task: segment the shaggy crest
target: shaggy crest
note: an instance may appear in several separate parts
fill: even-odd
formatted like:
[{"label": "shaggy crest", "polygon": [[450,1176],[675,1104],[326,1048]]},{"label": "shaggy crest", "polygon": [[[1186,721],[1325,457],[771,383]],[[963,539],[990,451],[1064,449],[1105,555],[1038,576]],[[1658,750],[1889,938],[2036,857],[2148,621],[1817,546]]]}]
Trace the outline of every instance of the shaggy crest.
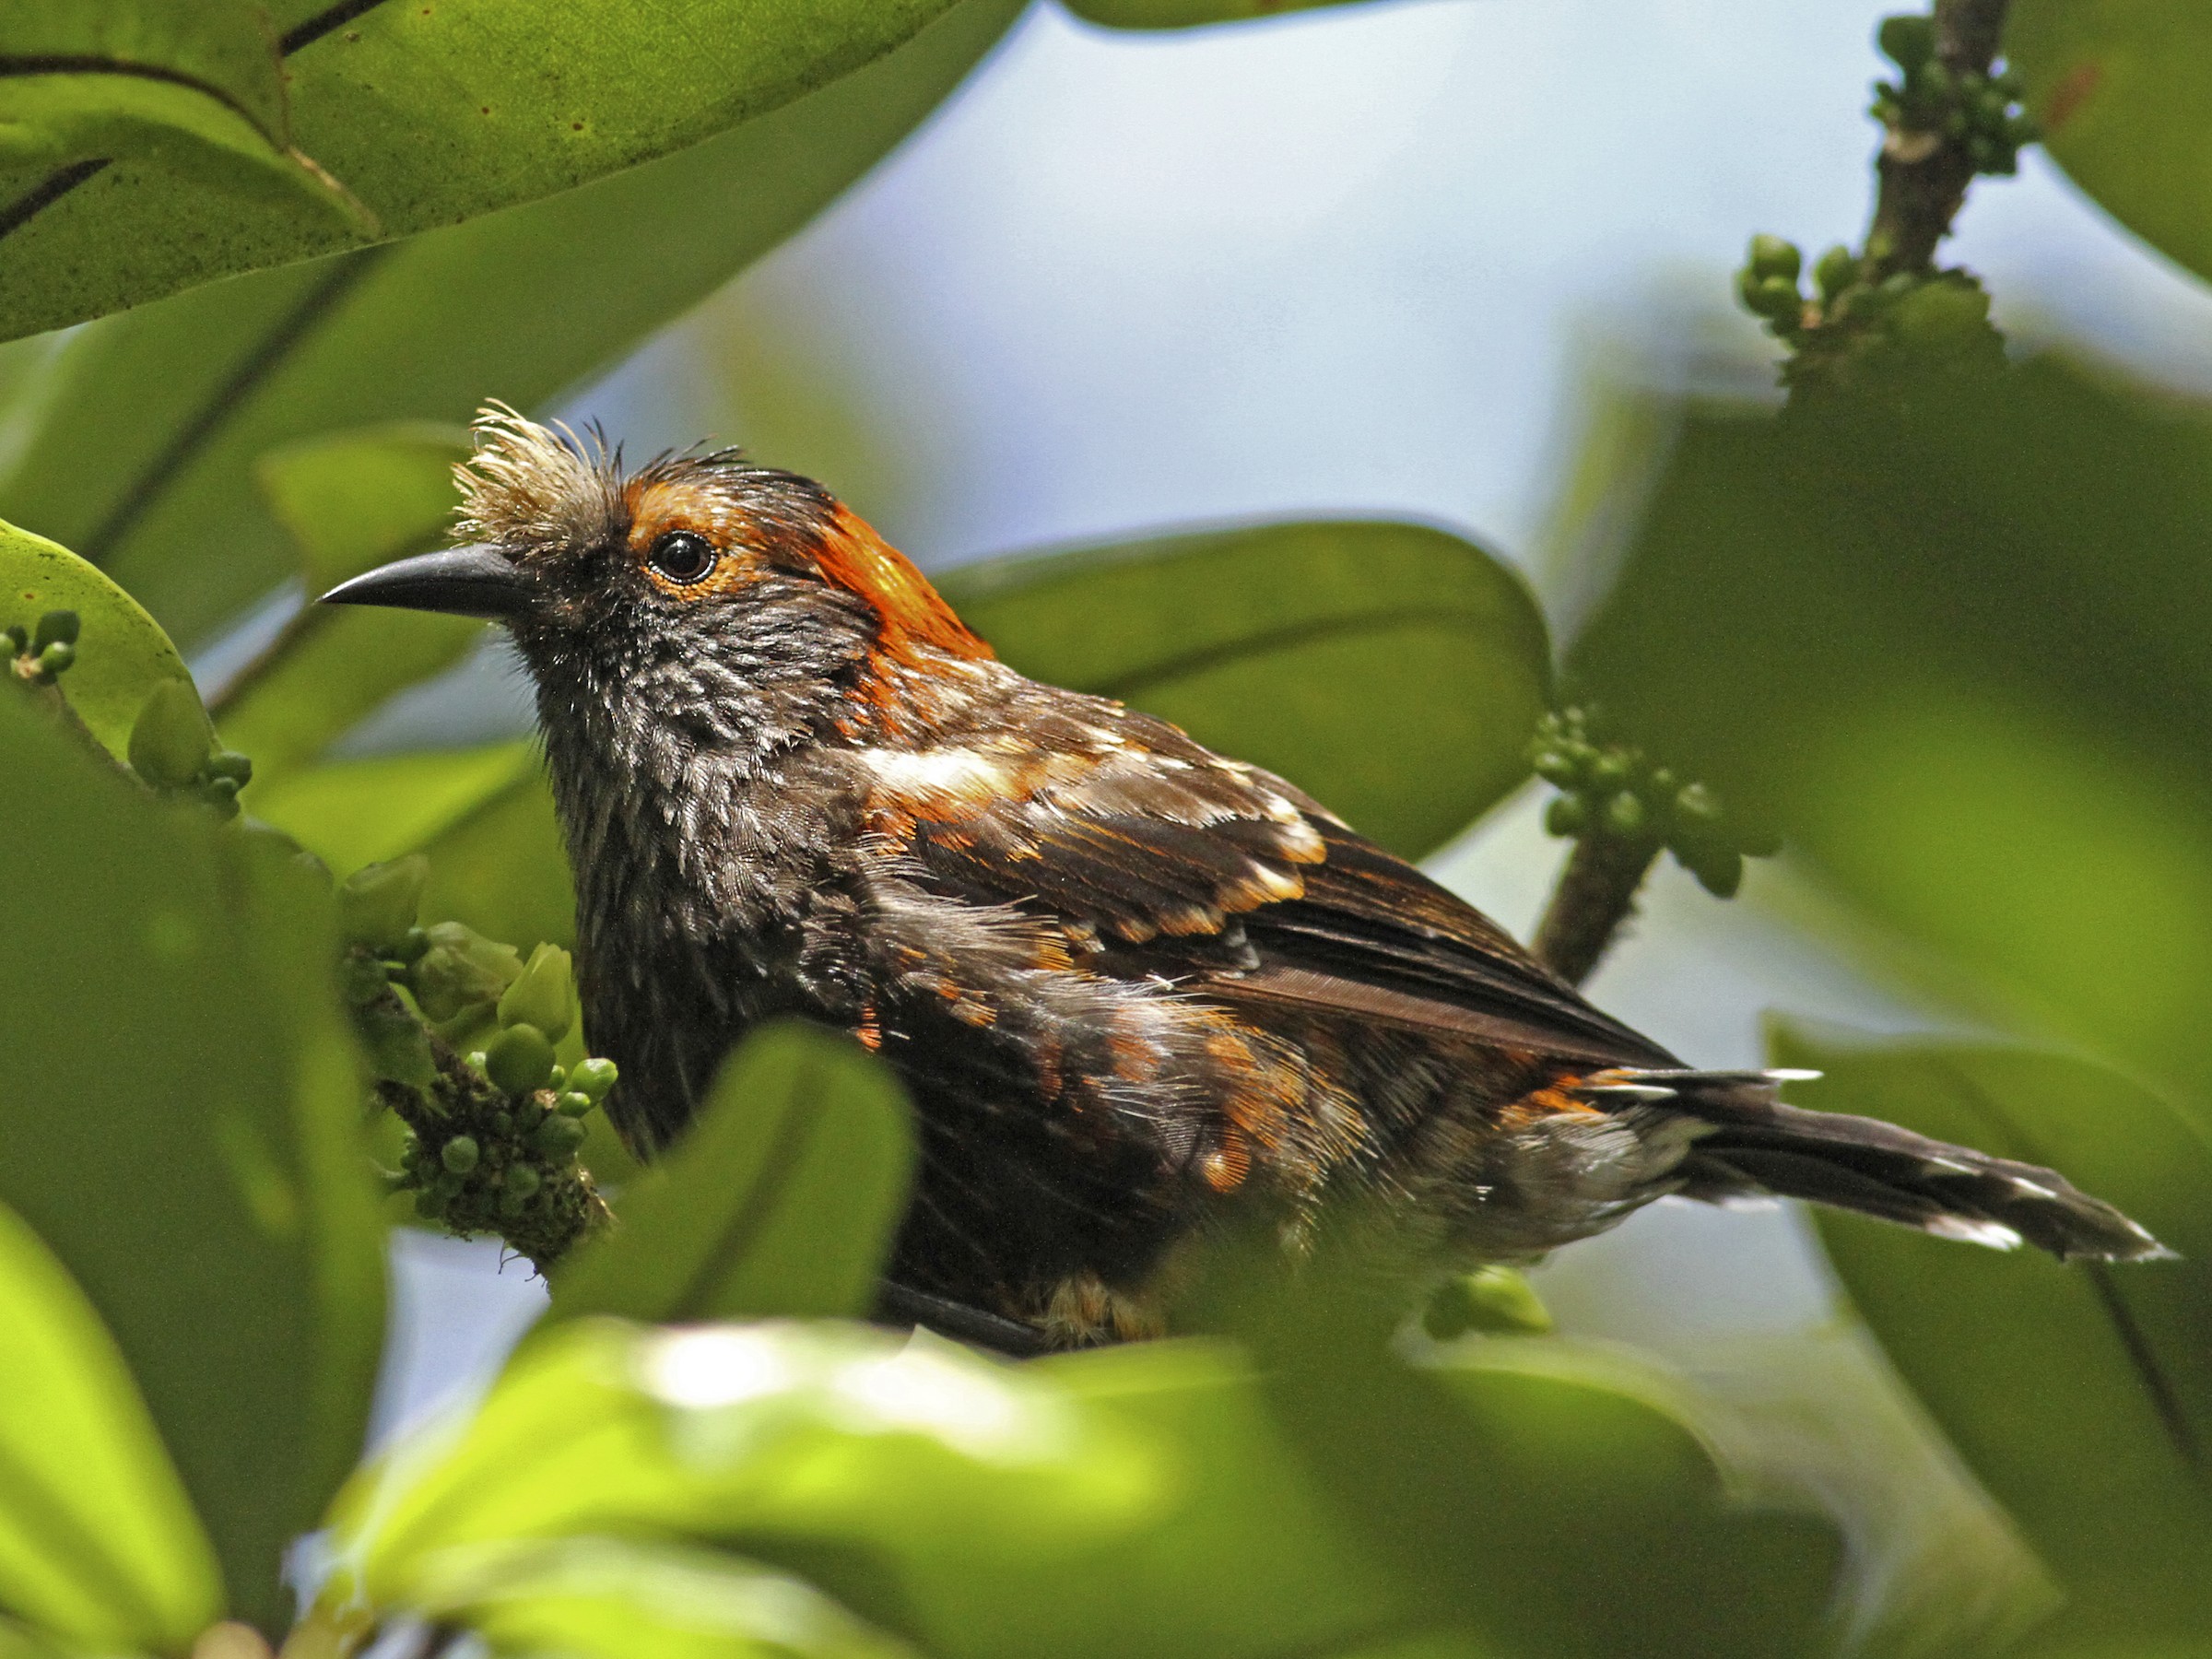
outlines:
[{"label": "shaggy crest", "polygon": [[594,432],[588,440],[560,422],[550,428],[529,420],[504,404],[493,402],[481,408],[472,425],[477,445],[475,454],[453,469],[463,501],[455,530],[461,536],[510,547],[581,543],[596,539],[619,520],[623,508],[619,453],[611,453]]}]

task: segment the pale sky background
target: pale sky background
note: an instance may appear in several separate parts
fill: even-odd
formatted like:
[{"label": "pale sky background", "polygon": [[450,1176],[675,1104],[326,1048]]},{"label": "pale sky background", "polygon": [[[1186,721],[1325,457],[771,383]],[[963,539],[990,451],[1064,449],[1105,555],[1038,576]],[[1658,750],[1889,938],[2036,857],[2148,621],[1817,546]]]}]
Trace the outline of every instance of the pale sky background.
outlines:
[{"label": "pale sky background", "polygon": [[[1594,378],[1659,371],[1697,347],[1764,357],[1763,337],[1728,309],[1729,275],[1755,229],[1819,247],[1858,235],[1869,206],[1876,3],[1836,0],[1399,0],[1178,35],[1111,34],[1040,6],[933,124],[814,224],[572,406],[640,451],[709,436],[753,444],[765,461],[816,467],[924,565],[1202,519],[1396,512],[1459,526],[1538,574],[1544,528]],[[1949,256],[1983,273],[2016,336],[2064,336],[2180,384],[2212,387],[2212,298],[2114,229],[2032,151],[2018,180],[1978,182]],[[1697,1372],[1727,1371],[1725,1337],[1806,1330],[1827,1314],[1826,1286],[1795,1217],[1667,1204],[1555,1259],[1539,1280],[1568,1328],[1660,1344]],[[1699,1063],[1752,1063],[1765,1007],[1894,1030],[1937,1024],[1781,924],[1758,900],[1789,878],[1761,868],[1742,903],[1716,904],[1670,867],[1653,887],[1647,922],[1594,982],[1597,998]],[[404,1251],[402,1324],[412,1359],[387,1380],[387,1424],[479,1368],[539,1300],[518,1270],[490,1277],[494,1253],[426,1241]],[[1526,798],[1440,863],[1439,872],[1515,929],[1526,930],[1558,856]],[[491,662],[434,697],[472,699],[488,726],[527,718]],[[422,698],[382,724],[397,737],[422,712]]]}]

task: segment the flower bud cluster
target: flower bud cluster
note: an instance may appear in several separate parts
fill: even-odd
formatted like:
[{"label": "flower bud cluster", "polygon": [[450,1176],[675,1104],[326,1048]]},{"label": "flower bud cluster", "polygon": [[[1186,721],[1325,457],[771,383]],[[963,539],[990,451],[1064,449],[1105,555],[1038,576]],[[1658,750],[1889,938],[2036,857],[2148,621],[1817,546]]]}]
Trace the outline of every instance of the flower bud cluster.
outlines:
[{"label": "flower bud cluster", "polygon": [[1812,267],[1814,291],[1808,295],[1799,286],[1804,259],[1794,243],[1763,233],[1752,238],[1746,264],[1736,275],[1737,297],[1798,355],[1784,371],[1784,379],[1794,383],[1818,370],[1829,375],[1920,367],[2002,364],[2003,339],[1989,322],[1989,297],[1971,273],[1957,269],[1923,273],[1898,270],[1876,281],[1868,264],[1841,246],[1830,247]]},{"label": "flower bud cluster", "polygon": [[1714,794],[1703,783],[1680,779],[1673,770],[1652,762],[1642,749],[1608,739],[1594,710],[1573,706],[1544,716],[1531,748],[1535,773],[1560,790],[1546,810],[1546,828],[1553,834],[1580,841],[1605,840],[1630,849],[1667,849],[1714,896],[1731,898],[1739,888],[1746,856],[1768,856],[1779,850],[1778,840],[1731,823]]},{"label": "flower bud cluster", "polygon": [[1886,17],[1877,32],[1877,43],[1901,72],[1896,80],[1877,83],[1870,113],[1896,135],[1938,136],[1956,146],[1979,173],[2009,174],[2016,172],[2019,148],[2041,138],[2040,124],[2020,107],[2018,77],[2007,67],[1987,76],[1972,70],[1954,71],[1939,59],[1934,18],[1918,14]]},{"label": "flower bud cluster", "polygon": [[[606,1099],[618,1076],[612,1062],[590,1057],[564,1069],[556,1061],[555,1045],[575,1023],[576,995],[570,953],[541,943],[529,958],[456,922],[422,928],[416,924],[429,873],[428,861],[418,855],[355,872],[338,889],[347,994],[381,1080],[412,1090],[399,1170],[389,1177],[394,1191],[413,1191],[417,1214],[460,1232],[499,1232],[535,1259],[548,1259],[583,1227],[591,1189],[575,1159],[588,1133],[583,1119]],[[423,1021],[445,1043],[465,1054],[453,1077],[441,1075]],[[393,992],[405,991],[422,1018],[410,1012]]]},{"label": "flower bud cluster", "polygon": [[216,747],[209,722],[194,686],[186,680],[162,680],[150,692],[133,726],[127,751],[132,771],[156,793],[198,799],[226,818],[238,815],[238,793],[252,779],[252,764],[247,756]]},{"label": "flower bud cluster", "polygon": [[0,658],[5,660],[18,679],[38,685],[51,685],[76,662],[81,619],[74,610],[60,609],[45,612],[29,629],[19,625],[0,629]]}]

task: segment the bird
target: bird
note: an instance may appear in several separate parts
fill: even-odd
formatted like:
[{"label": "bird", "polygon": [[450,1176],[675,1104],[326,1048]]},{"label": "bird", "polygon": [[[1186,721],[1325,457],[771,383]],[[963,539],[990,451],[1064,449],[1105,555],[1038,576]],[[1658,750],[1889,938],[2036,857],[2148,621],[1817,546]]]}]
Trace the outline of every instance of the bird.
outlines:
[{"label": "bird", "polygon": [[651,1158],[683,1133],[732,1046],[764,1021],[792,1016],[849,1032],[893,1068],[914,1104],[918,1168],[885,1276],[891,1288],[1071,1347],[1159,1335],[1171,1264],[1193,1240],[1258,1218],[1294,1251],[1335,1212],[1380,1214],[1392,1261],[1414,1276],[1534,1260],[1672,1194],[1716,1203],[1784,1196],[1830,1205],[1952,1239],[2109,1261],[2164,1254],[2148,1231],[2053,1171],[1778,1098],[1788,1074],[1698,1069],[1584,999],[1488,917],[1282,778],[1215,752],[1153,715],[1028,677],[999,660],[913,565],[820,484],[720,448],[668,453],[633,468],[598,434],[541,425],[495,404],[477,416],[451,547],[389,562],[330,591],[323,601],[461,614],[504,625],[532,681],[549,783],[575,881],[577,977],[588,1040],[620,1071],[606,1110],[628,1145]]}]

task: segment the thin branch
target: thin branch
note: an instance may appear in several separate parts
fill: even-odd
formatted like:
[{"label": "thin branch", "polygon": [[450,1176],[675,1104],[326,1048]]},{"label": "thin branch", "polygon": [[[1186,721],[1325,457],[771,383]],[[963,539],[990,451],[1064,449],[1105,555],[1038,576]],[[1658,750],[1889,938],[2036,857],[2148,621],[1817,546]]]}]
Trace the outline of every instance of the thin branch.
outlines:
[{"label": "thin branch", "polygon": [[1586,981],[1635,912],[1637,895],[1662,846],[1657,841],[1624,841],[1601,835],[1588,835],[1576,841],[1550,898],[1531,947],[1539,959],[1563,981],[1578,985]]},{"label": "thin branch", "polygon": [[[1900,272],[1924,274],[1934,268],[1936,246],[1948,233],[1977,171],[1963,144],[1943,133],[1893,125],[1887,132],[1877,165],[1879,185],[1865,247],[1871,281]],[[2010,0],[1936,0],[1934,9],[1937,59],[1954,76],[1968,73],[1987,76],[1997,55]]]}]

